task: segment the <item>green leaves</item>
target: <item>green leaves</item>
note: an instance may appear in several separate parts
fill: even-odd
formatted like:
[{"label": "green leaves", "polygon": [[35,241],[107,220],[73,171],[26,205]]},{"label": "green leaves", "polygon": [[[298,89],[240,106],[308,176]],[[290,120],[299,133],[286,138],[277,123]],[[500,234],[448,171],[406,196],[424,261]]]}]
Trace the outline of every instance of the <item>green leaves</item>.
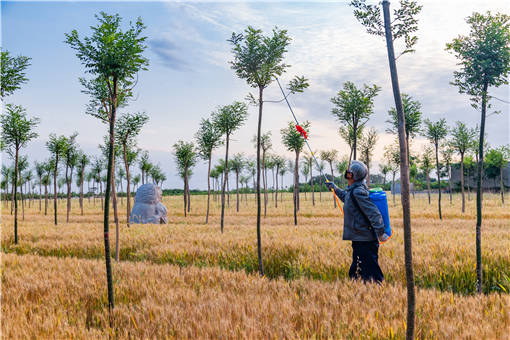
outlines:
[{"label": "green leaves", "polygon": [[125,113],[120,116],[117,122],[115,129],[115,136],[117,143],[123,146],[127,146],[128,145],[132,147],[136,146],[136,138],[140,132],[142,127],[147,123],[149,119],[148,115],[144,112],[139,112],[137,113]]},{"label": "green leaves", "polygon": [[283,63],[283,58],[291,39],[287,34],[287,30],[279,30],[276,26],[272,32],[272,36],[264,36],[261,30],[249,26],[243,33],[232,33],[232,37],[228,41],[232,46],[232,52],[234,56],[234,60],[230,62],[232,68],[238,77],[246,80],[249,85],[253,87],[265,88],[271,83],[274,77],[281,76],[290,65]]},{"label": "green leaves", "polygon": [[451,134],[452,138],[449,142],[449,145],[454,148],[460,153],[463,154],[472,147],[477,134],[477,130],[468,128],[463,122],[457,120],[455,127],[451,130]]},{"label": "green leaves", "polygon": [[5,111],[0,118],[2,133],[1,139],[2,149],[7,151],[12,156],[19,149],[26,146],[29,141],[39,136],[34,130],[39,122],[39,118],[30,118],[27,116],[26,109],[18,105],[6,104]]},{"label": "green leaves", "polygon": [[199,129],[195,135],[195,139],[197,144],[197,149],[199,154],[201,158],[205,160],[209,160],[212,154],[212,151],[221,145],[222,145],[222,133],[220,129],[209,119],[202,119],[200,125]]},{"label": "green leaves", "polygon": [[30,66],[30,62],[31,58],[22,55],[15,57],[11,57],[8,51],[0,49],[1,58],[0,63],[0,97],[3,98],[12,94],[15,90],[20,89],[21,84],[25,83],[29,80],[26,76],[25,70]]},{"label": "green leaves", "polygon": [[448,132],[448,127],[446,123],[446,119],[442,118],[436,122],[432,122],[431,120],[427,119],[424,121],[425,125],[425,129],[423,132],[423,136],[427,138],[430,142],[436,146],[437,148],[441,141],[447,136]]},{"label": "green leaves", "polygon": [[460,93],[465,93],[471,96],[472,106],[477,108],[481,102],[484,89],[493,86],[497,87],[503,84],[508,84],[508,73],[510,70],[510,16],[498,13],[493,15],[489,11],[484,14],[474,12],[466,21],[470,26],[470,33],[466,36],[459,36],[446,45],[446,50],[455,55],[459,60],[460,70],[454,72],[454,79],[450,84],[458,86]]},{"label": "green leaves", "polygon": [[309,87],[308,78],[307,80],[304,76],[298,77],[300,76],[295,76],[289,83],[287,89],[293,94],[298,93],[302,93],[305,89]]},{"label": "green leaves", "polygon": [[190,173],[190,168],[195,165],[198,157],[198,155],[192,142],[185,142],[180,140],[173,145],[174,151],[175,161],[176,161],[180,176],[184,178],[186,174],[186,170],[189,177]]},{"label": "green leaves", "polygon": [[[287,149],[287,150],[297,152],[301,152],[305,144],[305,139],[301,135],[296,129],[294,122],[289,122],[286,128],[280,130],[282,137],[282,142]],[[310,122],[307,121],[299,125],[305,130],[307,134],[309,134],[310,128]]]},{"label": "green leaves", "polygon": [[339,91],[335,97],[331,98],[331,102],[336,106],[332,110],[332,114],[341,122],[357,131],[357,127],[363,126],[373,112],[373,100],[380,90],[380,88],[374,84],[373,86],[364,85],[363,89],[358,89],[353,82],[347,81],[344,85],[342,90]]},{"label": "green leaves", "polygon": [[[420,129],[421,123],[421,103],[413,98],[407,94],[402,94],[402,101],[405,119],[405,128],[407,136],[412,138],[416,136]],[[393,106],[388,112],[390,119],[385,122],[392,124],[391,127],[387,129],[388,132],[396,134],[398,133],[398,119],[396,110]]]},{"label": "green leaves", "polygon": [[[397,58],[403,54],[415,52],[414,47],[418,40],[417,36],[412,34],[418,30],[418,21],[416,17],[420,12],[422,8],[416,1],[408,0],[400,0],[400,7],[395,9],[393,13],[393,20],[391,26],[392,35],[394,42],[400,38],[404,38],[404,49]],[[384,25],[381,13],[381,8],[377,5],[370,5],[366,4],[366,0],[352,0],[350,5],[354,7],[354,15],[359,22],[364,26],[369,34],[385,37]]]},{"label": "green leaves", "polygon": [[230,136],[232,132],[238,129],[243,125],[247,118],[248,114],[247,105],[241,102],[236,101],[231,104],[220,107],[217,111],[212,114],[212,121],[215,128],[223,134]]}]

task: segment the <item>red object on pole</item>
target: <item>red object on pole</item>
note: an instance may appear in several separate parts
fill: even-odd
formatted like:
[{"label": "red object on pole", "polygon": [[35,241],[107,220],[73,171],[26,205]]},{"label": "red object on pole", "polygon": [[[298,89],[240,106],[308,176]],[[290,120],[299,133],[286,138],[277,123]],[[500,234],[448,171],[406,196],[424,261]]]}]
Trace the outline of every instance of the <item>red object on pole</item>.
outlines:
[{"label": "red object on pole", "polygon": [[307,132],[299,125],[297,125],[295,126],[297,131],[305,138],[303,139],[307,139]]}]

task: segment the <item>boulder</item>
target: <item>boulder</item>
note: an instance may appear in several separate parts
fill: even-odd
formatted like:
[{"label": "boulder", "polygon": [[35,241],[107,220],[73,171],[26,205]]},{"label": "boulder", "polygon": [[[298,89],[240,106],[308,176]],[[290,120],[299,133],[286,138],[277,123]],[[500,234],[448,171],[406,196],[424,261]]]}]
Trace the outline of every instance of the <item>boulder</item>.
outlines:
[{"label": "boulder", "polygon": [[141,224],[165,224],[168,222],[167,217],[167,208],[161,203],[162,197],[162,192],[159,187],[151,183],[147,183],[139,187],[136,193],[134,204],[130,216],[130,223]]}]

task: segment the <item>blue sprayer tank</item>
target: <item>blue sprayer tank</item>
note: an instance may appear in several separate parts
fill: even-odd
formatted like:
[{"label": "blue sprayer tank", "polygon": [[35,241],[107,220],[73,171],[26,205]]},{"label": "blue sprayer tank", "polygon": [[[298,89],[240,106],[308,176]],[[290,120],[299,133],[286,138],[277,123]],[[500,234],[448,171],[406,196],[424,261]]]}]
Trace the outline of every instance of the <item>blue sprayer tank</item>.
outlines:
[{"label": "blue sprayer tank", "polygon": [[369,199],[376,205],[380,212],[382,216],[384,222],[385,228],[385,232],[388,236],[392,236],[392,231],[389,218],[389,213],[388,209],[387,196],[385,192],[380,188],[375,188],[370,190]]}]

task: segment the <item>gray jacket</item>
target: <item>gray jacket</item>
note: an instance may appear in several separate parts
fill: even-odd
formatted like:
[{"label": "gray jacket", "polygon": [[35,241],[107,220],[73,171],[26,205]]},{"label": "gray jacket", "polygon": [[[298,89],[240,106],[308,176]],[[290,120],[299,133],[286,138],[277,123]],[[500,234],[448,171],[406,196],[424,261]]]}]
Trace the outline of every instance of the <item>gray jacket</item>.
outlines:
[{"label": "gray jacket", "polygon": [[369,192],[367,187],[362,180],[356,182],[349,186],[344,190],[336,188],[335,193],[344,203],[343,209],[344,213],[344,221],[343,240],[362,241],[375,241],[376,239],[373,231],[369,229],[369,223],[352,200],[351,194],[354,194],[360,207],[368,218],[378,237],[383,236],[385,228],[383,220],[379,210],[369,198]]}]

